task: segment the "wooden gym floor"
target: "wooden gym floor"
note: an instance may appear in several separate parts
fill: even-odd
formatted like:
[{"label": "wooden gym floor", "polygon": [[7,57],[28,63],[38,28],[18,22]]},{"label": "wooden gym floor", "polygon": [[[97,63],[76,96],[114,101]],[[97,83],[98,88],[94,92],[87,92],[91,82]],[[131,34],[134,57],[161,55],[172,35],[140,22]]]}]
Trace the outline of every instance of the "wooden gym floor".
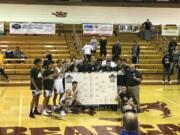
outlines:
[{"label": "wooden gym floor", "polygon": [[[54,114],[50,117],[38,116],[34,119],[30,119],[28,116],[29,112],[29,105],[31,98],[31,93],[28,87],[0,87],[0,135],[57,135],[117,135],[121,127],[121,120],[122,114],[118,112],[108,111],[98,111],[93,115],[85,113],[77,114],[67,114],[65,117],[61,118],[56,114]],[[140,127],[142,135],[180,135],[180,85],[141,85],[141,103],[144,107],[144,112],[138,114],[139,119],[140,123]],[[42,95],[39,103],[42,104]]]}]

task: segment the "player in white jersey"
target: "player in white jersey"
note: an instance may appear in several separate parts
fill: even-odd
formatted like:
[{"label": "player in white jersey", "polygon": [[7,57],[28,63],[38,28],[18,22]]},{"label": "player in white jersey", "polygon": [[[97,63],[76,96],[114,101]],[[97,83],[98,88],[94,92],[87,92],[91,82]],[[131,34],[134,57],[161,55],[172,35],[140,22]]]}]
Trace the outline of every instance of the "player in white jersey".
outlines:
[{"label": "player in white jersey", "polygon": [[56,103],[57,96],[59,95],[59,100],[61,98],[64,92],[64,88],[63,83],[64,73],[63,64],[62,60],[57,60],[57,67],[55,68],[55,72],[57,76],[54,82],[54,90],[53,105],[54,109],[56,109],[57,108]]},{"label": "player in white jersey", "polygon": [[78,90],[77,87],[78,82],[74,81],[72,83],[72,89],[67,89],[64,94],[60,100],[60,104],[61,112],[60,111],[61,116],[65,116],[66,115],[64,111],[66,110],[67,112],[71,112],[70,107],[77,107],[75,106],[80,105],[80,103],[77,99]]}]

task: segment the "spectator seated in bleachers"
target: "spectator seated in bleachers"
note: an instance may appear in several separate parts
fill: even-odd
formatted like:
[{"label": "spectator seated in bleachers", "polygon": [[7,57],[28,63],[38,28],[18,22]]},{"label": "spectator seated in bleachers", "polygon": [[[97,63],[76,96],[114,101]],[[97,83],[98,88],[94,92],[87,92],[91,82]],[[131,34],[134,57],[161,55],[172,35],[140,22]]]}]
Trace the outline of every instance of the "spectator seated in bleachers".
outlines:
[{"label": "spectator seated in bleachers", "polygon": [[[27,57],[24,55],[24,51],[23,53],[18,46],[17,46],[13,52],[13,57],[17,59],[25,59]],[[23,60],[17,60],[16,63],[23,63],[25,61]]]},{"label": "spectator seated in bleachers", "polygon": [[23,52],[21,51],[19,47],[16,47],[13,53],[14,58],[21,59],[25,58],[25,56]]},{"label": "spectator seated in bleachers", "polygon": [[14,58],[13,52],[10,48],[7,48],[6,52],[5,50],[5,58]]}]

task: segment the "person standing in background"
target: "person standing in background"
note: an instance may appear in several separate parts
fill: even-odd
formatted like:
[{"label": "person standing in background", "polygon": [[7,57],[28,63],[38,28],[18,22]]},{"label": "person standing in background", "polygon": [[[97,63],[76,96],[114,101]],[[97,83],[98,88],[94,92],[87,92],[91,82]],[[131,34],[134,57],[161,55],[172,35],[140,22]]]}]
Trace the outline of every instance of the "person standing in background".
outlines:
[{"label": "person standing in background", "polygon": [[180,83],[180,48],[179,46],[177,57],[178,55],[177,66],[178,70],[177,79],[178,83]]},{"label": "person standing in background", "polygon": [[107,49],[106,48],[107,44],[107,40],[106,37],[102,36],[99,42],[100,46],[100,55],[102,58],[102,54],[104,59],[105,58],[107,53]]},{"label": "person standing in background", "polygon": [[171,70],[170,73],[171,74],[175,73],[174,72],[175,61],[174,60],[176,59],[173,59],[177,56],[175,56],[175,52],[177,44],[177,40],[174,36],[173,40],[171,40],[168,46],[168,49],[170,61],[172,64]]},{"label": "person standing in background", "polygon": [[117,41],[116,42],[113,46],[112,49],[112,59],[114,62],[115,59],[119,59],[121,54],[121,46],[119,40]]},{"label": "person standing in background", "polygon": [[148,18],[147,21],[142,24],[144,28],[144,40],[146,40],[148,42],[152,40],[152,24]]},{"label": "person standing in background", "polygon": [[167,52],[162,59],[162,63],[164,68],[163,77],[163,82],[161,83],[165,84],[165,78],[167,74],[168,76],[168,83],[171,84],[170,79],[171,81],[170,76],[170,69],[171,65],[170,60],[169,53]]},{"label": "person standing in background", "polygon": [[93,50],[93,47],[87,42],[82,49],[84,52],[84,59],[89,61],[90,63],[91,59],[91,55]]},{"label": "person standing in background", "polygon": [[93,48],[92,53],[95,54],[96,52],[97,44],[97,40],[95,36],[94,35],[90,41],[90,44]]},{"label": "person standing in background", "polygon": [[132,48],[132,63],[135,64],[139,64],[139,60],[140,48],[136,40],[135,42],[134,40],[134,44]]}]

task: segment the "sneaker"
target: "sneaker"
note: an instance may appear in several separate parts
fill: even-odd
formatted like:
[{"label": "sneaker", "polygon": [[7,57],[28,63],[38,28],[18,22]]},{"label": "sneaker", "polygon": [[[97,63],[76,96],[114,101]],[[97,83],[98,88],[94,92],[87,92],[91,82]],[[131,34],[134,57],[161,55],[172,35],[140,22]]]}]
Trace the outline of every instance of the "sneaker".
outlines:
[{"label": "sneaker", "polygon": [[48,113],[52,113],[52,110],[50,110],[46,108],[46,112]]},{"label": "sneaker", "polygon": [[165,84],[165,81],[162,81],[162,84]]},{"label": "sneaker", "polygon": [[35,118],[35,117],[34,113],[30,113],[29,116],[31,118]]},{"label": "sneaker", "polygon": [[37,115],[41,115],[40,111],[39,113],[38,110],[34,110],[34,114]]},{"label": "sneaker", "polygon": [[53,110],[55,111],[58,107],[57,106],[53,106]]},{"label": "sneaker", "polygon": [[46,111],[47,110],[43,110],[42,115],[46,116],[50,116],[49,115]]},{"label": "sneaker", "polygon": [[63,118],[66,114],[63,109],[60,113],[60,114]]},{"label": "sneaker", "polygon": [[70,113],[72,113],[72,110],[69,108],[67,108],[67,112]]}]

